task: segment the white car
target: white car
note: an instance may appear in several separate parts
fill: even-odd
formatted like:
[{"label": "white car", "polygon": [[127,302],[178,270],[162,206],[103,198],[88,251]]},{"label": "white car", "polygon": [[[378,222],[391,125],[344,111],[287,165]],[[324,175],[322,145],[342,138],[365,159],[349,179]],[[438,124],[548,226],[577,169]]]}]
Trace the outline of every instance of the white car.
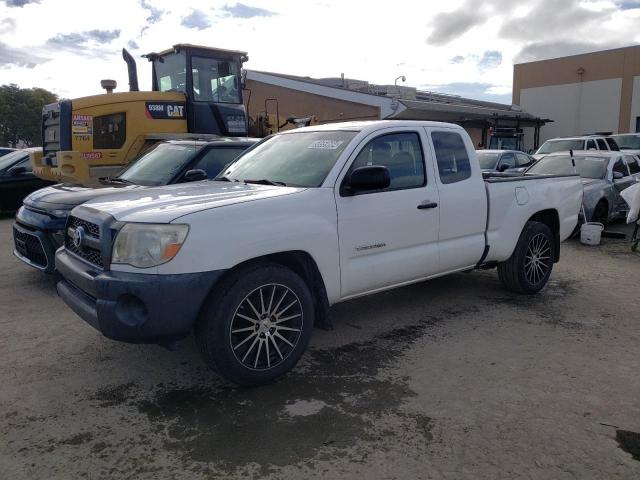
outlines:
[{"label": "white car", "polygon": [[577,223],[582,197],[581,178],[571,175],[490,178],[484,181],[470,137],[461,127],[445,123],[405,121],[373,121],[316,126],[281,132],[256,145],[221,174],[218,180],[145,189],[93,200],[75,208],[68,220],[65,246],[56,252],[56,267],[62,277],[57,292],[76,313],[109,338],[130,342],[171,343],[195,330],[197,342],[206,362],[228,379],[243,386],[269,383],[292,368],[303,354],[315,325],[330,326],[329,306],[342,301],[450,273],[497,266],[501,282],[510,290],[532,295],[544,287],[559,256],[560,242],[569,237]]},{"label": "white car", "polygon": [[563,152],[588,150],[607,151],[619,151],[620,147],[617,144],[615,139],[611,136],[585,135],[586,136],[555,138],[548,140],[532,155],[538,161],[543,155],[547,155],[552,153]]}]

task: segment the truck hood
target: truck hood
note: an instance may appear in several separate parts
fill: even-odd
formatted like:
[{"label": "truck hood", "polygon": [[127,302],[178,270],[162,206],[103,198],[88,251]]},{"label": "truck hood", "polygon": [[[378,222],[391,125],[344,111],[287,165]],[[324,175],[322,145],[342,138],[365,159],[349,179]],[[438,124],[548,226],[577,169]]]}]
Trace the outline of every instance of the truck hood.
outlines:
[{"label": "truck hood", "polygon": [[120,221],[152,223],[168,223],[179,217],[203,210],[297,193],[306,190],[301,188],[248,184],[232,182],[212,181],[198,182],[140,189],[133,189],[103,198],[93,199],[78,208],[85,209],[94,209],[108,214]]},{"label": "truck hood", "polygon": [[70,210],[74,207],[94,198],[133,189],[142,188],[137,185],[129,185],[101,187],[90,187],[73,184],[58,184],[37,190],[26,197],[23,203],[27,206],[42,210]]}]

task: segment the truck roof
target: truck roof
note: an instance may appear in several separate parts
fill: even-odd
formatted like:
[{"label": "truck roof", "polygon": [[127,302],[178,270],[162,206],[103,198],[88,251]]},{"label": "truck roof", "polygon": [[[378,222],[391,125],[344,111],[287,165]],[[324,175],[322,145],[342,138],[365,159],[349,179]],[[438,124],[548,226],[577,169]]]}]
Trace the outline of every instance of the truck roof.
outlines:
[{"label": "truck roof", "polygon": [[402,127],[442,127],[459,130],[464,130],[461,126],[449,123],[430,121],[402,120],[372,120],[370,121],[356,121],[332,123],[299,128],[282,132],[280,133],[290,133],[302,131],[333,131],[337,130],[358,131],[374,131],[381,128]]}]

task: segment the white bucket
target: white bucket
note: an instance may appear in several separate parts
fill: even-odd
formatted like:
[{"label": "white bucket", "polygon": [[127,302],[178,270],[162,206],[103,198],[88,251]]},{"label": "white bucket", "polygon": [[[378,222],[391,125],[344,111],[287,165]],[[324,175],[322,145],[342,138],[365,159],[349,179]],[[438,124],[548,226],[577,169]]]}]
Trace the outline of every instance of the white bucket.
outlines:
[{"label": "white bucket", "polygon": [[601,234],[604,229],[604,225],[602,223],[594,222],[589,222],[582,225],[580,231],[581,232],[580,239],[582,244],[595,246],[600,244],[601,240]]}]

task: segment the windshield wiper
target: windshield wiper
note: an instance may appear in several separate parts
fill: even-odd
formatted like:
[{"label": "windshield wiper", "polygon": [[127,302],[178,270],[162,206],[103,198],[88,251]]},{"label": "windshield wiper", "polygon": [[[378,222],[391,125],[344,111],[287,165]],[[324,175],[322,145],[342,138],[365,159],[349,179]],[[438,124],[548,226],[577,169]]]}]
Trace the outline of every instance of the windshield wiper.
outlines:
[{"label": "windshield wiper", "polygon": [[220,176],[213,178],[213,181],[217,181],[232,182],[238,182],[240,181],[236,179],[232,179],[226,176]]},{"label": "windshield wiper", "polygon": [[283,182],[269,180],[267,179],[261,179],[259,180],[244,180],[244,183],[251,184],[271,185],[276,186],[287,186],[287,184]]},{"label": "windshield wiper", "polygon": [[103,184],[132,184],[134,183],[130,181],[119,177],[102,177],[98,180]]}]

